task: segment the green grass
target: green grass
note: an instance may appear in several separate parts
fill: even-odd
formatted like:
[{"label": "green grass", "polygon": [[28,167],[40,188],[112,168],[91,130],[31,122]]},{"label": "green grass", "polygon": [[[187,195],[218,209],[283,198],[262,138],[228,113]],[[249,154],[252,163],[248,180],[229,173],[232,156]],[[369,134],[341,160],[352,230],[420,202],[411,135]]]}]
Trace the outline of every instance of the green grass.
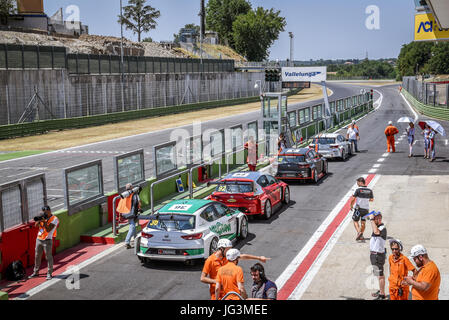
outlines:
[{"label": "green grass", "polygon": [[23,151],[8,153],[4,154],[0,154],[0,162],[3,161],[20,158],[33,155],[40,154],[48,152],[49,151],[45,151],[39,150],[41,151]]}]

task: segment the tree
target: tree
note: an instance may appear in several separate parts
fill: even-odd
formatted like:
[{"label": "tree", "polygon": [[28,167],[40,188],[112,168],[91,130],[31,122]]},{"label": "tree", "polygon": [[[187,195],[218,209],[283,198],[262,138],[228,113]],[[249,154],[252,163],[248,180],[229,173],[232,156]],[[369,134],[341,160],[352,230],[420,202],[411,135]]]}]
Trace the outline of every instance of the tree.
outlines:
[{"label": "tree", "polygon": [[146,33],[153,29],[155,29],[157,24],[155,20],[160,17],[160,11],[157,10],[149,5],[145,5],[146,0],[129,0],[128,5],[123,8],[123,19],[120,15],[119,18],[118,23],[123,23],[128,30],[132,30],[134,34],[138,34],[138,42],[141,42],[141,37],[142,33]]},{"label": "tree", "polygon": [[7,24],[9,15],[14,14],[16,11],[16,7],[15,5],[16,1],[12,0],[0,0],[0,24],[4,24],[5,25]]},{"label": "tree", "polygon": [[181,33],[183,29],[193,29],[195,30],[197,35],[201,34],[200,33],[200,26],[196,25],[193,23],[189,24],[187,24],[182,28],[179,30],[178,34],[174,34],[173,37],[174,37],[174,41],[175,43],[179,43],[180,41]]},{"label": "tree", "polygon": [[431,57],[431,53],[434,42],[412,42],[402,46],[398,59],[398,79],[407,76],[412,76],[425,71],[424,68],[427,63]]},{"label": "tree", "polygon": [[233,48],[234,48],[233,29],[233,24],[238,16],[248,13],[252,8],[250,3],[245,0],[209,0],[206,9],[206,26],[208,30],[212,30],[218,33],[221,42]]},{"label": "tree", "polygon": [[449,42],[440,42],[435,44],[432,48],[431,53],[431,57],[428,61],[427,65],[429,73],[436,74],[449,74]]},{"label": "tree", "polygon": [[274,42],[274,41],[278,39],[280,32],[284,31],[286,24],[285,18],[280,16],[280,11],[274,11],[273,9],[267,10],[259,6],[256,10],[250,10],[247,14],[238,16],[233,25],[233,33],[232,33],[236,51],[251,61],[263,61],[270,55],[268,50]]}]

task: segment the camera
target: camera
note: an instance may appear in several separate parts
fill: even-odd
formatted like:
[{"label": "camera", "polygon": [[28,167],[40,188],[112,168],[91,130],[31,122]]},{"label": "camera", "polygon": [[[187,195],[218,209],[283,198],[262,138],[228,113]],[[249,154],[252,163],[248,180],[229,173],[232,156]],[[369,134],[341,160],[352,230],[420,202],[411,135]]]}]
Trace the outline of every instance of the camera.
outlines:
[{"label": "camera", "polygon": [[136,193],[140,193],[142,189],[143,188],[139,186],[137,187],[136,187],[130,190],[126,190],[126,191],[120,194],[121,199],[129,197],[132,194]]},{"label": "camera", "polygon": [[48,219],[48,216],[47,211],[51,211],[50,207],[48,206],[44,206],[41,208],[42,212],[37,216],[36,216],[33,218],[35,222],[42,221]]},{"label": "camera", "polygon": [[45,220],[49,217],[48,216],[46,212],[42,212],[40,215],[36,216],[33,218],[35,222],[37,222]]}]

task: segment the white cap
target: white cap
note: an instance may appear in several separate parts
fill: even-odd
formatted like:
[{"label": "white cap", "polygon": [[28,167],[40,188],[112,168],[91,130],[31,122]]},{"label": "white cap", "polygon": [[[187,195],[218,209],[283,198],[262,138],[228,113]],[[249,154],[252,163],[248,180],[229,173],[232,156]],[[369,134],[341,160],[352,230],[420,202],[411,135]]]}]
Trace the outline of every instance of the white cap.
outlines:
[{"label": "white cap", "polygon": [[419,244],[412,247],[411,252],[411,253],[410,257],[413,258],[418,256],[421,255],[427,254],[427,251],[424,246],[423,246]]},{"label": "white cap", "polygon": [[389,125],[393,125],[393,122],[391,121],[388,122]]},{"label": "white cap", "polygon": [[357,122],[354,120],[352,120],[352,124],[355,124]]},{"label": "white cap", "polygon": [[389,239],[390,245],[391,247],[392,243],[397,243],[399,246],[400,251],[404,250],[403,249],[403,246],[401,240],[399,239],[390,239],[390,241]]},{"label": "white cap", "polygon": [[232,248],[232,242],[228,239],[221,239],[218,241],[217,248]]},{"label": "white cap", "polygon": [[237,249],[231,249],[226,253],[226,257],[228,261],[233,261],[237,260],[240,256],[240,251]]}]

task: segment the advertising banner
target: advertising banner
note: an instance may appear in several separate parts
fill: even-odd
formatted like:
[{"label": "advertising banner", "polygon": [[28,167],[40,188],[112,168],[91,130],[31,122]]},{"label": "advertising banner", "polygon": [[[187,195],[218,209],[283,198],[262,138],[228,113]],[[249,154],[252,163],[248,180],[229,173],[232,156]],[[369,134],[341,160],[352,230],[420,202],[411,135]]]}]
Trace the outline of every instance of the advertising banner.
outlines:
[{"label": "advertising banner", "polygon": [[432,13],[425,13],[423,14],[416,14],[415,16],[414,39],[414,41],[426,41],[445,40],[449,40],[449,29],[439,29],[438,25]]},{"label": "advertising banner", "polygon": [[327,77],[327,67],[283,67],[282,70],[282,82],[319,82],[326,81]]}]

